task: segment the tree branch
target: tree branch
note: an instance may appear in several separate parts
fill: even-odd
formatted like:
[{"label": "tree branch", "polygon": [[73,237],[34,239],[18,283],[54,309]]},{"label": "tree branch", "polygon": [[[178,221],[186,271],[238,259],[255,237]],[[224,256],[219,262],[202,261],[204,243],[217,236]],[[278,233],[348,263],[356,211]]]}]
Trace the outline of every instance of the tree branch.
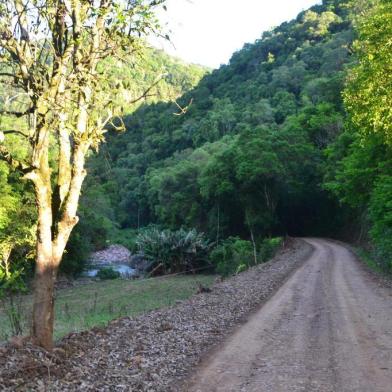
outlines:
[{"label": "tree branch", "polygon": [[72,175],[71,156],[71,143],[69,135],[67,130],[65,126],[65,117],[60,119],[60,122],[58,128],[59,157],[59,161],[58,176],[57,184],[59,191],[60,207],[65,199],[69,191],[71,180]]},{"label": "tree branch", "polygon": [[192,97],[188,105],[184,107],[182,107],[176,102],[178,101],[174,101],[175,105],[180,109],[180,112],[178,113],[172,113],[177,116],[181,116],[186,114],[189,108],[192,104],[193,103],[193,99]]},{"label": "tree branch", "polygon": [[15,130],[1,130],[0,132],[4,134],[18,134],[26,138],[29,138],[29,135],[26,134],[21,131]]},{"label": "tree branch", "polygon": [[142,95],[135,99],[129,102],[129,104],[133,104],[152,95],[149,94],[150,91],[162,81],[165,75],[163,75],[160,77],[151,85],[142,93]]},{"label": "tree branch", "polygon": [[31,108],[24,112],[19,112],[3,110],[0,110],[0,114],[5,115],[10,115],[19,118],[23,117],[34,112],[34,108]]},{"label": "tree branch", "polygon": [[0,160],[4,161],[10,165],[14,170],[18,171],[23,174],[27,174],[33,170],[35,168],[22,161],[15,159],[4,145],[0,145]]},{"label": "tree branch", "polygon": [[16,77],[16,75],[11,73],[5,72],[0,72],[0,77],[2,76],[14,78]]}]

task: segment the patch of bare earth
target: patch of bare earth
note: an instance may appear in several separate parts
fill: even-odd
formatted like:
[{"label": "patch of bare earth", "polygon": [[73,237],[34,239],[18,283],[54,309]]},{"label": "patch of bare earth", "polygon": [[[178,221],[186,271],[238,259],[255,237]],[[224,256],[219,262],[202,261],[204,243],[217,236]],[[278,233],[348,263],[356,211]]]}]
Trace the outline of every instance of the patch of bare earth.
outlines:
[{"label": "patch of bare earth", "polygon": [[3,391],[174,391],[180,390],[181,382],[189,372],[213,346],[221,342],[234,327],[246,321],[249,314],[275,292],[286,280],[308,257],[312,251],[312,247],[301,240],[292,240],[271,262],[255,267],[239,275],[214,285],[210,293],[199,294],[173,307],[148,313],[134,318],[123,318],[112,322],[105,328],[97,328],[81,333],[69,335],[60,341],[52,354],[29,346],[19,349],[8,347],[0,348],[0,384]]}]

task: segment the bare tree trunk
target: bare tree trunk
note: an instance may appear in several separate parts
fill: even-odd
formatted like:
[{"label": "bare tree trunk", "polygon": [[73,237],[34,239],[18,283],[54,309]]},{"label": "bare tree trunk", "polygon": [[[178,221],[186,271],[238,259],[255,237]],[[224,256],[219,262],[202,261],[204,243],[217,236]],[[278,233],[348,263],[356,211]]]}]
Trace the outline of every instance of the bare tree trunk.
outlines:
[{"label": "bare tree trunk", "polygon": [[220,243],[219,242],[220,232],[220,203],[218,203],[217,214],[217,229],[216,240],[216,244]]},{"label": "bare tree trunk", "polygon": [[[53,348],[54,300],[54,291],[57,274],[64,250],[72,230],[78,221],[76,214],[82,184],[86,174],[84,169],[85,155],[89,147],[89,143],[82,143],[74,147],[72,177],[68,185],[69,176],[64,174],[62,178],[67,180],[62,184],[68,192],[60,192],[60,198],[61,204],[54,207],[52,203],[51,173],[47,161],[48,150],[42,152],[41,163],[39,172],[34,174],[32,178],[35,188],[38,212],[38,219],[36,257],[36,268],[34,280],[34,294],[32,337],[34,343],[48,350]],[[59,168],[59,173],[63,173],[68,167]],[[62,165],[68,165],[66,159]]]},{"label": "bare tree trunk", "polygon": [[58,265],[53,258],[52,235],[52,214],[51,197],[50,176],[45,178],[45,174],[38,177],[35,181],[35,186],[37,198],[38,220],[36,254],[36,265],[34,281],[34,295],[33,312],[32,337],[34,343],[49,350],[53,347],[54,296],[54,286]]},{"label": "bare tree trunk", "polygon": [[250,233],[253,250],[254,264],[257,265],[257,248],[256,244],[252,227],[249,217],[248,212],[245,213],[246,217],[246,220]]},{"label": "bare tree trunk", "polygon": [[2,267],[4,270],[6,279],[9,279],[10,275],[10,262],[9,260],[13,247],[11,244],[4,249],[1,262]]},{"label": "bare tree trunk", "polygon": [[257,265],[257,249],[252,228],[250,226],[250,231],[251,239],[253,247],[254,264]]},{"label": "bare tree trunk", "polygon": [[54,287],[57,269],[49,262],[42,263],[46,266],[39,265],[38,261],[37,263],[34,281],[34,298],[33,313],[32,336],[34,344],[41,346],[47,350],[51,350],[53,347],[53,334],[54,312]]}]

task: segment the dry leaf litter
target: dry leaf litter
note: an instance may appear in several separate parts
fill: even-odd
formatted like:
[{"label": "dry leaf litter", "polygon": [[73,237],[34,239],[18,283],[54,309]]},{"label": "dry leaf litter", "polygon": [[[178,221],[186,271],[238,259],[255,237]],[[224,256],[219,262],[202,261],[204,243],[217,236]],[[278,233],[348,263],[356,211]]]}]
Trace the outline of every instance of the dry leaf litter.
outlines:
[{"label": "dry leaf litter", "polygon": [[270,262],[252,268],[245,272],[224,281],[215,283],[208,293],[196,294],[189,300],[179,302],[173,307],[150,312],[133,318],[127,317],[112,321],[106,328],[95,328],[81,333],[71,334],[62,339],[51,353],[28,345],[17,349],[14,345],[0,346],[0,391],[118,391],[165,392],[183,390],[181,384],[193,367],[237,325],[245,322],[249,313],[263,303],[311,253],[311,247],[302,240],[291,240]]}]

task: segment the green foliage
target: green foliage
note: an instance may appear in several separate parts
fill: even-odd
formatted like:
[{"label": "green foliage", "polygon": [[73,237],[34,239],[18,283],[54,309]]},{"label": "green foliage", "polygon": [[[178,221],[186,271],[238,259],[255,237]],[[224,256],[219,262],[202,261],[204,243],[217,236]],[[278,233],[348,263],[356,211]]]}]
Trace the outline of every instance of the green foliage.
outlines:
[{"label": "green foliage", "polygon": [[148,184],[148,193],[150,205],[156,207],[154,212],[158,218],[168,226],[174,229],[180,221],[186,224],[193,224],[202,213],[201,201],[199,195],[198,177],[204,165],[208,161],[209,153],[204,149],[200,149],[193,152],[186,158],[186,152],[183,154],[184,158],[179,160],[176,165],[177,156],[164,168],[152,170],[147,174]]},{"label": "green foliage", "polygon": [[18,292],[22,292],[27,290],[24,278],[25,266],[22,262],[17,263],[13,263],[7,266],[5,262],[0,263],[0,299]]},{"label": "green foliage", "polygon": [[323,234],[336,223],[334,216],[338,216],[338,205],[322,187],[323,177],[323,150],[333,142],[343,129],[344,111],[340,94],[344,83],[344,67],[351,61],[348,48],[353,39],[352,29],[346,14],[338,2],[325,2],[290,22],[283,24],[233,55],[230,63],[206,75],[197,86],[178,99],[177,103],[186,109],[184,115],[176,116],[180,108],[173,102],[145,105],[123,119],[128,131],[112,140],[90,163],[93,181],[88,186],[101,186],[101,190],[109,197],[117,226],[122,229],[136,229],[154,223],[174,230],[181,226],[194,227],[214,240],[231,236],[249,237],[252,230],[256,238],[287,233],[304,235],[308,232]]},{"label": "green foliage", "polygon": [[[89,250],[101,249],[109,242],[120,243],[133,250],[140,246],[156,266],[162,263],[162,272],[177,271],[204,264],[201,258],[189,256],[183,239],[188,232],[175,231],[178,227],[194,227],[215,243],[229,237],[211,253],[222,274],[231,274],[247,268],[253,259],[251,243],[244,239],[273,237],[277,235],[339,235],[339,228],[350,222],[347,216],[356,216],[371,226],[370,235],[381,260],[390,260],[389,179],[391,168],[391,151],[389,146],[391,55],[388,44],[391,34],[391,7],[385,0],[351,2],[339,0],[325,0],[295,19],[263,34],[262,38],[235,53],[228,64],[208,74],[201,67],[185,65],[156,50],[146,50],[142,56],[147,68],[118,66],[114,59],[107,59],[108,74],[113,83],[117,80],[125,88],[113,100],[130,113],[122,119],[128,131],[115,137],[109,132],[109,143],[103,146],[99,154],[90,157],[88,177],[81,202],[81,220],[72,237],[65,258],[64,271],[78,273]],[[130,104],[129,99],[147,89],[161,74],[167,74],[152,92],[156,95],[141,105]],[[263,261],[273,254],[277,240],[266,240],[258,244],[258,258]],[[15,194],[9,179],[4,183],[3,206],[13,206]],[[358,61],[349,52],[355,36],[351,23],[353,13],[359,36],[355,45]],[[138,230],[151,224],[174,231],[146,230],[137,237]],[[347,70],[350,66],[348,85],[342,100]],[[0,222],[8,219],[0,203]],[[178,105],[185,109],[183,115],[173,115],[181,113]],[[351,118],[347,119],[344,102]]]},{"label": "green foliage", "polygon": [[67,275],[76,276],[80,275],[83,271],[90,253],[105,248],[113,232],[117,232],[117,225],[114,220],[114,213],[108,195],[102,191],[102,187],[98,186],[87,187],[79,209],[80,222],[73,231],[71,235],[59,270]]},{"label": "green foliage", "polygon": [[349,116],[346,122],[346,129],[327,150],[327,158],[325,186],[337,195],[340,201],[351,207],[361,226],[361,232],[365,232],[373,247],[372,257],[385,270],[391,270],[392,251],[391,242],[392,225],[391,208],[392,193],[390,172],[392,172],[391,147],[391,108],[389,103],[392,97],[390,65],[392,61],[391,52],[388,47],[392,36],[392,8],[390,2],[382,0],[367,2],[361,2],[352,5],[360,9],[355,18],[358,38],[354,45],[358,61],[352,68],[349,74],[347,86],[344,92],[344,98]]},{"label": "green foliage", "polygon": [[354,248],[354,249],[360,261],[362,261],[368,267],[372,270],[380,274],[384,274],[387,272],[385,268],[380,263],[376,261],[376,260],[373,253],[369,251],[359,247]]},{"label": "green foliage", "polygon": [[372,223],[373,223],[370,232],[371,237],[376,247],[376,258],[384,270],[392,272],[392,200],[392,175],[382,175],[376,180],[369,204],[369,217]]},{"label": "green foliage", "polygon": [[336,193],[339,197],[341,201],[356,209],[366,208],[369,202],[376,178],[381,173],[385,170],[384,162],[388,160],[389,151],[378,135],[374,135],[367,138],[366,143],[363,143],[362,140],[356,132],[352,130],[342,134],[339,138],[327,151],[329,169],[333,174],[332,180],[326,182],[326,187]]},{"label": "green foliage", "polygon": [[[84,221],[72,234],[67,245],[67,248],[63,256],[63,261],[60,267],[60,271],[65,274],[71,276],[76,277],[82,274],[87,264],[88,257],[93,250],[90,245],[89,241],[89,237],[83,237],[83,233]],[[97,227],[95,231],[99,232],[99,227]]]},{"label": "green foliage", "polygon": [[[163,102],[173,100],[186,91],[195,86],[206,73],[208,69],[199,65],[187,64],[179,59],[170,56],[160,50],[148,47],[147,43],[140,51],[136,57],[130,56],[127,62],[121,62],[114,58],[108,58],[100,65],[101,69],[106,69],[108,82],[121,87],[120,93],[113,95],[113,101],[116,106],[121,107],[124,113],[131,113],[144,102]],[[142,96],[148,89],[148,96],[143,100],[133,103],[135,99]]]},{"label": "green foliage", "polygon": [[[124,61],[119,61],[109,56],[99,67],[107,76],[105,83],[110,84],[117,93],[111,95],[111,103],[126,113],[131,113],[143,104],[173,100],[199,82],[208,70],[204,67],[185,63],[159,50],[145,47],[135,56],[124,55]],[[127,183],[127,187],[119,188],[117,183],[122,181],[122,174],[119,169],[116,181],[103,185],[97,184],[94,178],[88,178],[79,209],[80,222],[72,233],[60,267],[61,272],[71,275],[77,275],[82,272],[88,256],[91,251],[102,249],[111,240],[135,248],[134,238],[129,245],[119,229],[120,213],[116,207],[120,193],[128,192],[132,185]],[[0,162],[0,261],[6,254],[11,258],[6,261],[15,266],[28,255],[31,259],[34,255],[34,245],[36,210],[33,191],[16,173],[10,172],[6,165]],[[28,147],[24,140],[16,135],[7,135],[6,142],[8,149],[13,151],[14,157],[21,159],[26,158]],[[8,105],[7,97],[20,95],[7,84],[3,84],[4,89],[0,93],[0,109],[20,111],[21,99],[16,100],[19,104]],[[27,123],[9,116],[0,114],[0,125],[2,129],[19,129],[27,132]],[[148,96],[136,103],[131,103],[151,87]],[[108,173],[108,159],[100,167],[101,173]],[[55,156],[58,146],[53,142],[51,148],[51,160]],[[32,268],[29,264],[25,271],[29,273]],[[4,65],[0,65],[2,71]]]},{"label": "green foliage", "polygon": [[254,263],[253,256],[253,250],[252,243],[249,241],[243,240],[237,237],[230,237],[225,240],[219,245],[213,249],[210,255],[210,259],[216,269],[217,273],[223,276],[229,276],[243,271],[250,267]]},{"label": "green foliage", "polygon": [[392,93],[392,75],[391,71],[392,53],[390,46],[392,31],[392,6],[390,0],[377,0],[375,6],[369,9],[357,19],[358,40],[354,43],[359,62],[351,71],[347,88],[345,92],[345,102],[353,121],[358,127],[362,135],[380,133],[388,144],[392,144],[392,108],[390,104]]},{"label": "green foliage", "polygon": [[161,231],[156,228],[150,228],[141,232],[138,236],[136,242],[140,251],[143,252],[146,258],[153,262],[152,269],[165,273],[188,272],[203,267],[207,266],[207,256],[210,248],[210,244],[205,238],[204,233],[198,233],[195,229],[189,230],[182,229],[175,231],[166,230]]},{"label": "green foliage", "polygon": [[[210,259],[216,269],[217,273],[223,276],[228,276],[242,272],[255,264],[253,246],[250,241],[243,240],[238,237],[230,237],[223,241],[212,250],[210,254]],[[265,238],[260,243],[257,250],[257,262],[259,263],[268,261],[269,259],[273,257],[282,244],[282,237],[277,237],[275,238]]]},{"label": "green foliage", "polygon": [[136,242],[138,233],[139,233],[137,229],[114,229],[109,235],[109,242],[113,244],[118,244],[123,246],[130,250],[132,253],[136,253],[138,249],[137,246]]},{"label": "green foliage", "polygon": [[303,21],[303,28],[307,29],[308,33],[315,37],[321,37],[326,35],[329,31],[331,24],[335,24],[341,22],[341,18],[340,18],[333,12],[329,11],[323,12],[319,14],[313,11],[308,11],[304,14]]},{"label": "green foliage", "polygon": [[34,256],[34,241],[35,227],[33,223],[36,215],[34,203],[32,199],[31,191],[28,186],[20,183],[19,176],[9,171],[5,164],[0,163],[0,297],[6,295],[25,290],[25,278],[30,275],[32,267],[32,259]]},{"label": "green foliage", "polygon": [[120,278],[120,273],[117,271],[116,271],[109,267],[105,268],[103,268],[98,271],[96,276],[102,280],[111,280]]},{"label": "green foliage", "polygon": [[262,262],[265,262],[272,258],[276,253],[282,245],[283,241],[283,237],[276,237],[274,238],[264,238],[260,245],[259,256],[259,257]]}]

